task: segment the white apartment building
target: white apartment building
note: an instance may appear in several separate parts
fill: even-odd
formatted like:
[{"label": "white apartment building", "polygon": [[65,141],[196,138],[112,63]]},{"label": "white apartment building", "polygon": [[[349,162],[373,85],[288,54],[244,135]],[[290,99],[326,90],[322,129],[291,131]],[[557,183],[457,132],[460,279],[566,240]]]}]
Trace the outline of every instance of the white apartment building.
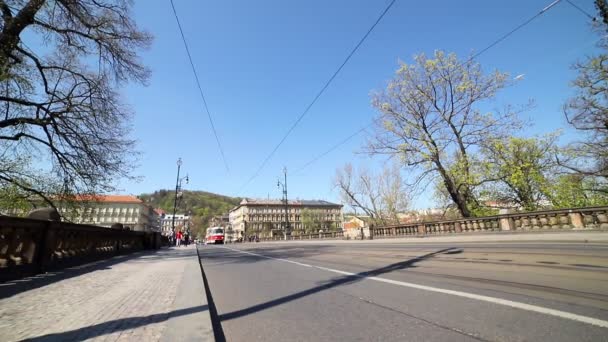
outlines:
[{"label": "white apartment building", "polygon": [[[72,201],[68,205],[60,202],[56,203],[58,210],[64,219],[68,221],[80,224],[95,225],[109,228],[114,224],[119,223],[128,228],[135,231],[160,231],[160,221],[159,216],[154,209],[135,196],[127,195],[97,195],[93,196],[78,196]],[[9,210],[6,215],[22,216],[27,213],[22,210]]]},{"label": "white apartment building", "polygon": [[[284,201],[278,200],[266,200],[244,199],[239,205],[231,210],[229,214],[229,220],[236,239],[249,235],[254,234],[261,236],[282,236],[284,232],[286,213]],[[303,234],[306,229],[303,214],[306,210],[314,216],[319,229],[325,231],[337,229],[342,230],[342,205],[320,200],[297,200],[288,202],[288,206],[289,220],[292,234],[296,235]]]},{"label": "white apartment building", "polygon": [[191,225],[191,218],[189,215],[177,214],[175,216],[175,221],[173,221],[174,215],[170,214],[165,214],[161,218],[161,234],[165,236],[171,236],[173,231],[172,228],[175,223],[175,230],[182,229],[189,229]]},{"label": "white apartment building", "polygon": [[244,200],[243,200],[240,205],[232,209],[229,213],[229,223],[231,228],[232,228],[234,239],[238,239],[243,238],[246,226],[246,213],[248,212],[248,208],[246,206],[242,205]]},{"label": "white apartment building", "polygon": [[72,210],[59,207],[61,213],[71,217],[74,222],[82,224],[86,224],[109,227],[116,223],[120,223],[124,226],[136,231],[160,231],[158,224],[158,216],[152,207],[148,206],[141,200],[135,196],[125,195],[98,195],[94,197],[78,197],[77,202],[83,203],[82,207]]}]

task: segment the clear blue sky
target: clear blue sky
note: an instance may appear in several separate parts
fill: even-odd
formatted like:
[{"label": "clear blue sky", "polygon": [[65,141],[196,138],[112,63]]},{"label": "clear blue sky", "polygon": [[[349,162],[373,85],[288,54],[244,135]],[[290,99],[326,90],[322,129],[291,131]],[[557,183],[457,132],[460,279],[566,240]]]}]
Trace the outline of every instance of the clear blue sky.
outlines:
[{"label": "clear blue sky", "polygon": [[[297,1],[273,0],[226,0],[220,1],[174,0],[230,167],[230,173],[226,172],[205,114],[170,5],[169,0],[136,1],[134,10],[138,24],[153,33],[155,40],[151,49],[141,55],[153,73],[148,87],[130,85],[124,90],[125,99],[134,109],[133,133],[143,154],[137,173],[145,178],[139,183],[120,184],[124,192],[136,194],[175,186],[176,158],[183,158],[183,171],[188,173],[191,181],[187,189],[209,191],[233,196],[280,197],[276,182],[283,166],[294,170],[368,123],[374,114],[369,95],[370,91],[382,88],[392,76],[400,59],[409,63],[413,54],[424,52],[430,54],[436,49],[456,52],[459,56],[478,51],[547,5],[550,0],[486,1],[419,1],[399,0],[259,175],[242,192],[238,191],[382,11],[390,0],[319,0]],[[573,93],[568,84],[575,77],[569,65],[593,51],[597,37],[590,29],[590,20],[563,1],[538,19],[480,57],[479,61],[486,70],[497,68],[515,75],[525,74],[524,80],[498,96],[497,103],[525,103],[530,97],[536,101],[536,109],[527,113],[535,123],[521,134],[531,135],[551,131],[565,126],[561,108],[566,98]],[[336,169],[348,161],[374,169],[380,162],[358,153],[367,138],[364,133],[298,174],[289,174],[289,198],[340,200],[330,184]],[[584,9],[595,14],[592,0],[572,0]],[[428,193],[415,201],[415,207],[432,207]]]}]

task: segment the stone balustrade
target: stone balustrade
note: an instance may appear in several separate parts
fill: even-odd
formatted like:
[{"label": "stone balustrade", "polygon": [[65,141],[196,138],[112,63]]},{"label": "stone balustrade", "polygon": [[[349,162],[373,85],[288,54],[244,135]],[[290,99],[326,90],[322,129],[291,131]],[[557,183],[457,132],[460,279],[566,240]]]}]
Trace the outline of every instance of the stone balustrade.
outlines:
[{"label": "stone balustrade", "polygon": [[[329,232],[323,232],[310,234],[306,234],[292,235],[287,237],[287,240],[300,240],[323,239],[344,239],[344,231],[331,231]],[[275,236],[273,237],[260,237],[259,240],[262,241],[283,241],[286,239],[281,236]]]},{"label": "stone balustrade", "polygon": [[160,233],[139,232],[61,222],[47,221],[34,219],[0,216],[0,280],[14,279],[50,270],[72,266],[117,255],[145,249],[155,249],[160,247]]},{"label": "stone balustrade", "polygon": [[[398,225],[375,227],[371,229],[371,237],[376,238],[385,238],[411,236],[421,236],[442,235],[464,233],[476,233],[510,231],[548,231],[571,230],[608,230],[608,206],[600,207],[576,208],[505,214],[492,216],[440,221],[413,223]],[[341,239],[347,236],[344,232],[321,232],[323,233],[290,236],[288,240],[333,239]],[[260,239],[264,241],[284,240],[282,237]]]},{"label": "stone balustrade", "polygon": [[389,236],[389,237],[410,235],[415,236],[450,234],[457,233],[475,233],[499,231],[566,230],[587,229],[608,229],[608,207],[593,207],[589,208],[578,208],[507,214],[484,217],[470,218],[445,221],[424,222],[413,224],[378,227],[374,228],[373,236],[378,237]]}]

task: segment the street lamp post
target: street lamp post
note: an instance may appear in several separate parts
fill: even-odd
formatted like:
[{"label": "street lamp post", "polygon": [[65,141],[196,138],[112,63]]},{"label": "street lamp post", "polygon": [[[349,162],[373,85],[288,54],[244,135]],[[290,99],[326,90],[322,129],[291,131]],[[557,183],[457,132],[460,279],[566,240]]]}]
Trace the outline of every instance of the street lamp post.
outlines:
[{"label": "street lamp post", "polygon": [[188,236],[191,236],[191,232],[192,220],[191,221],[192,214],[191,210],[188,210],[187,217],[188,217],[186,221],[183,223],[186,225],[186,229]]},{"label": "street lamp post", "polygon": [[180,189],[181,191],[181,184],[182,180],[186,180],[186,184],[188,184],[189,179],[187,174],[184,178],[180,178],[180,171],[182,163],[182,162],[181,158],[178,158],[177,165],[178,166],[176,184],[174,202],[173,214],[172,219],[172,234],[175,234],[175,220],[177,205]]},{"label": "street lamp post", "polygon": [[279,179],[277,182],[277,186],[278,188],[283,187],[283,197],[285,204],[285,220],[284,235],[284,239],[287,240],[288,233],[290,233],[289,211],[288,205],[287,186],[287,171],[285,167],[283,169],[284,176],[284,180],[283,184]]}]

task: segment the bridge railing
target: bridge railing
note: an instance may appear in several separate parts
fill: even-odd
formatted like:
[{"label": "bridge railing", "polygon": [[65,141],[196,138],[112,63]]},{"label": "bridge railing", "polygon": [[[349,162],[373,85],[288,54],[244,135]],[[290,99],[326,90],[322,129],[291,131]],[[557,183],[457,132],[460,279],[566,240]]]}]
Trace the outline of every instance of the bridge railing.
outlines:
[{"label": "bridge railing", "polygon": [[[444,235],[468,233],[478,233],[508,231],[549,231],[594,229],[599,230],[608,230],[608,205],[599,207],[576,208],[505,214],[492,216],[461,219],[411,223],[395,225],[374,227],[369,230],[372,238],[388,238],[395,237]],[[351,238],[350,234],[343,232],[327,232],[299,235],[292,235],[288,240],[333,239]],[[263,241],[284,240],[281,236],[271,238],[262,238]]]},{"label": "bridge railing", "polygon": [[146,249],[156,249],[161,247],[160,234],[155,232],[143,232],[115,229],[62,222],[47,221],[23,218],[0,216],[0,280],[14,279],[50,270],[73,266],[92,261]]},{"label": "bridge railing", "polygon": [[[329,232],[324,232],[308,234],[295,234],[287,237],[287,240],[300,240],[323,239],[342,239],[345,237],[343,231],[331,231]],[[272,237],[260,237],[259,240],[262,241],[284,241],[286,237],[278,236]]]},{"label": "bridge railing", "polygon": [[459,233],[476,233],[506,231],[544,231],[598,229],[608,229],[608,206],[600,207],[578,208],[506,214],[492,216],[439,221],[414,223],[373,228],[373,237],[392,236],[405,236],[410,235],[414,236],[441,235]]}]

